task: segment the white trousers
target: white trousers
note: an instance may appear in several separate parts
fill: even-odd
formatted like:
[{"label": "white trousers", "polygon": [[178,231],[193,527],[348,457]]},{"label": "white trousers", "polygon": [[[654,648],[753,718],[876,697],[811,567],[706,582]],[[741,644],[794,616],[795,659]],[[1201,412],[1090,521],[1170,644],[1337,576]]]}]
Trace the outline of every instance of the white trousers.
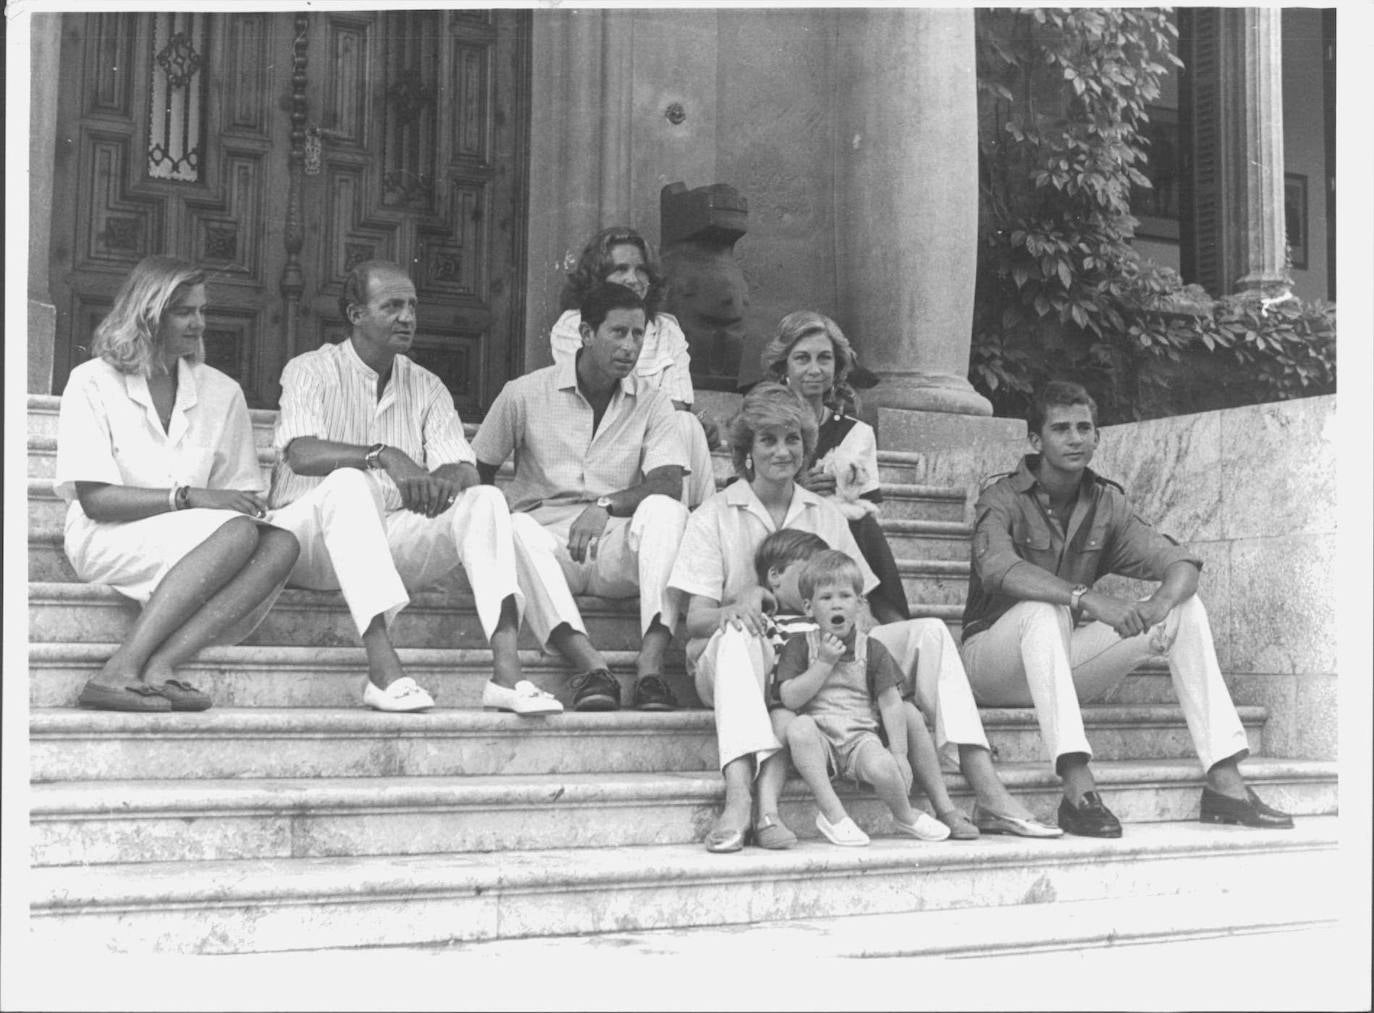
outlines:
[{"label": "white trousers", "polygon": [[295,534],[302,550],[287,584],[307,588],[341,590],[360,636],[377,614],[384,614],[388,624],[409,600],[409,594],[438,583],[457,566],[463,566],[474,595],[478,616],[488,639],[497,625],[503,600],[514,595],[519,615],[525,600],[519,586],[510,515],[503,495],[494,486],[474,486],[465,490],[445,512],[431,519],[407,510],[383,513],[380,489],[365,473],[354,469],[337,469],[302,499],[272,512],[270,520]]},{"label": "white trousers", "polygon": [[870,635],[886,647],[907,679],[907,689],[913,692],[916,704],[923,714],[934,716],[936,746],[946,764],[957,767],[959,744],[989,748],[972,690],[956,645],[945,623],[939,619],[921,618],[882,625],[871,630]]},{"label": "white trousers", "polygon": [[1219,669],[1207,614],[1196,594],[1170,611],[1163,622],[1137,636],[1123,639],[1104,623],[1096,622],[1072,630],[1069,608],[1025,600],[1012,608],[991,627],[963,644],[963,657],[974,696],[984,706],[1035,706],[1046,755],[1052,765],[1065,753],[1092,753],[1083,728],[1080,703],[1104,700],[1141,662],[1154,657],[1166,657],[1177,696],[1198,755],[1206,771],[1221,760],[1248,756],[1247,738]]},{"label": "white trousers", "polygon": [[551,631],[564,622],[583,634],[587,631],[573,598],[574,593],[613,598],[639,597],[642,635],[657,617],[669,631],[677,626],[677,601],[667,594],[668,581],[689,513],[683,503],[658,494],[643,499],[631,518],[610,518],[591,558],[580,563],[572,560],[567,548],[569,528],[586,507],[580,503],[538,513],[518,513],[512,518],[517,560],[522,586],[528,590],[527,622],[541,644],[546,644]]},{"label": "white trousers", "polygon": [[756,774],[763,761],[782,748],[772,729],[764,694],[767,680],[775,665],[774,651],[768,641],[733,627],[716,631],[709,639],[689,641],[686,654],[692,665],[696,691],[702,702],[714,711],[720,765],[722,770],[730,761],[753,754]]}]

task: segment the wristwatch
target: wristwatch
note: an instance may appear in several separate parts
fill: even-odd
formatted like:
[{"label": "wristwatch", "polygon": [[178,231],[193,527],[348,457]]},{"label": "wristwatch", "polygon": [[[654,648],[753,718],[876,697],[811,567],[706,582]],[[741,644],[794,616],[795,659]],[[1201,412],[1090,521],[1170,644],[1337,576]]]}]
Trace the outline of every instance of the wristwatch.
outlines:
[{"label": "wristwatch", "polygon": [[613,515],[612,504],[612,498],[609,496],[601,496],[595,500],[594,505],[605,510],[608,515]]},{"label": "wristwatch", "polygon": [[1085,585],[1080,584],[1071,589],[1071,599],[1070,601],[1071,609],[1076,612],[1080,609],[1082,597],[1091,589]]},{"label": "wristwatch", "polygon": [[367,450],[364,456],[364,462],[367,469],[372,470],[380,469],[382,465],[379,457],[386,448],[386,445],[382,443],[376,443]]}]

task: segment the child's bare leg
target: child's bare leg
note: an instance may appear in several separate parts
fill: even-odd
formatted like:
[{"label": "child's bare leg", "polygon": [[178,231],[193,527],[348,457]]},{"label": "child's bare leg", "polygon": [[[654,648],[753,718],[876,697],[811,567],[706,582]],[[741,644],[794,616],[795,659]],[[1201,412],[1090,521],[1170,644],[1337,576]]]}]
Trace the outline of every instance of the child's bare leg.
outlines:
[{"label": "child's bare leg", "polygon": [[815,800],[822,813],[830,823],[835,824],[847,818],[847,813],[831,786],[827,762],[828,752],[821,732],[812,719],[804,714],[794,718],[786,727],[787,743],[794,765],[812,793]]},{"label": "child's bare leg", "polygon": [[918,708],[910,701],[904,701],[907,732],[908,756],[917,783],[927,797],[937,814],[946,812],[954,807],[944,781],[939,758],[934,741]]},{"label": "child's bare leg", "polygon": [[[785,748],[770,756],[763,763],[757,781],[758,815],[777,818],[781,790],[785,783],[788,767],[788,752]],[[786,746],[786,730],[796,715],[787,709],[777,709],[770,712],[770,719],[775,737]]]},{"label": "child's bare leg", "polygon": [[898,821],[909,825],[915,821],[916,815],[909,802],[905,781],[893,755],[879,743],[875,741],[859,746],[860,752],[856,760],[855,770],[860,779],[871,785],[879,797],[889,808]]}]

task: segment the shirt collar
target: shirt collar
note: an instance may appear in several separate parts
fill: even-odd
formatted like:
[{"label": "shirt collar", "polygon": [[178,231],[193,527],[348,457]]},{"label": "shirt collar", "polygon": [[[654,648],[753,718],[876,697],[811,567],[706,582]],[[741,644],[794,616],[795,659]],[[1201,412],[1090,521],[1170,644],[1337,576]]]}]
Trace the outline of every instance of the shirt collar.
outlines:
[{"label": "shirt collar", "polygon": [[[760,518],[771,531],[774,525],[770,514],[763,505],[747,480],[741,478],[726,487],[724,491],[726,502],[730,506],[746,510]],[[794,484],[793,496],[786,515],[783,527],[791,526],[794,519],[805,510],[813,509],[823,502],[821,498],[798,484]]]},{"label": "shirt collar", "polygon": [[[183,435],[188,427],[186,413],[198,403],[198,393],[192,361],[182,356],[178,361],[177,391],[166,436],[169,441],[175,442]],[[152,425],[161,433],[162,428],[153,403],[146,376],[136,373],[124,375],[126,393],[131,400],[143,407]]]},{"label": "shirt collar", "polygon": [[[1040,454],[1026,454],[1022,459],[1010,479],[1011,486],[1017,493],[1024,493],[1030,491],[1039,484],[1036,472],[1040,463]],[[1090,468],[1085,467],[1080,488],[1091,490],[1099,484],[1099,479],[1095,472]]]},{"label": "shirt collar", "polygon": [[[580,393],[576,368],[576,363],[581,354],[580,348],[574,356],[555,364],[554,380],[556,388],[562,390],[570,390]],[[618,394],[633,397],[638,393],[640,381],[636,373],[633,372],[619,381],[619,390],[613,393],[612,400]]]}]

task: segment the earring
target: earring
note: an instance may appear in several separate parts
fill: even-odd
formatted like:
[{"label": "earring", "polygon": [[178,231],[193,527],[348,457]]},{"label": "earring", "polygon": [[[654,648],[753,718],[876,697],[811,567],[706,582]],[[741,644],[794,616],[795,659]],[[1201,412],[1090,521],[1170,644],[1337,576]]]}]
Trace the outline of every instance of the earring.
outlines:
[{"label": "earring", "polygon": [[746,470],[752,472],[754,469],[754,464],[752,460],[752,455],[747,455],[746,457],[745,466]]}]

